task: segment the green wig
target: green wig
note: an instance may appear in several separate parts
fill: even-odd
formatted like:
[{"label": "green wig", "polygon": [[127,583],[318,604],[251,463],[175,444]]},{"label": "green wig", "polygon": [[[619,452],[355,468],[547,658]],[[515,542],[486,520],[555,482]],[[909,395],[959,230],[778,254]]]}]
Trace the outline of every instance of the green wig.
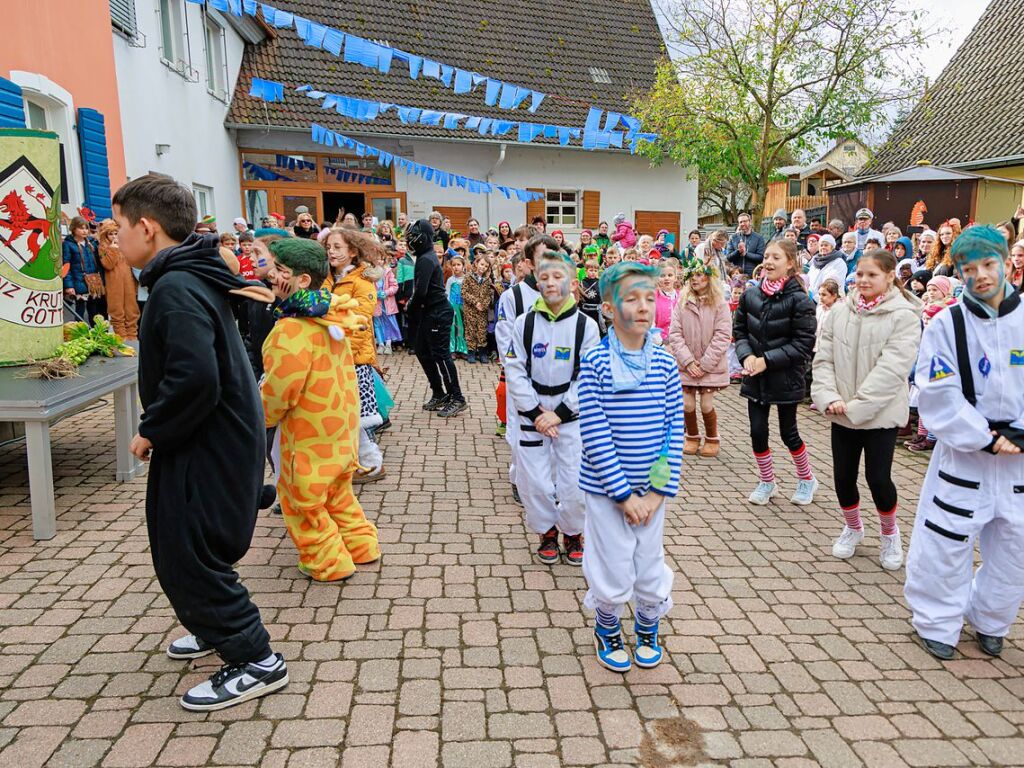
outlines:
[{"label": "green wig", "polygon": [[1004,261],[1008,256],[1008,248],[1007,241],[1002,232],[990,225],[972,225],[963,231],[953,242],[950,249],[950,254],[955,264],[959,263],[993,257]]},{"label": "green wig", "polygon": [[269,248],[276,262],[290,269],[295,275],[308,274],[311,279],[311,286],[314,290],[319,289],[326,279],[329,268],[326,251],[317,241],[301,238],[292,237],[278,240],[270,244]]},{"label": "green wig", "polygon": [[659,269],[654,266],[632,261],[624,261],[615,264],[604,271],[599,280],[599,290],[602,300],[617,305],[619,302],[621,286],[627,277],[636,276],[650,279],[652,289],[656,283]]}]

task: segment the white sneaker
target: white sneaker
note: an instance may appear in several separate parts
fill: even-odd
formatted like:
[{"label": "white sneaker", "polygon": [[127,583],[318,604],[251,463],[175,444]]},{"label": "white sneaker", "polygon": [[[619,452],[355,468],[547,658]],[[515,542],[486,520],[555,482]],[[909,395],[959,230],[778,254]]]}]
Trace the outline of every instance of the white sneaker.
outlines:
[{"label": "white sneaker", "polygon": [[814,496],[819,484],[816,478],[813,477],[809,480],[799,480],[796,491],[791,498],[792,503],[802,506],[806,506],[813,503]]},{"label": "white sneaker", "polygon": [[903,552],[900,532],[898,530],[895,534],[889,535],[881,535],[880,562],[881,566],[887,570],[897,570],[902,566],[904,557]]},{"label": "white sneaker", "polygon": [[388,355],[393,354],[392,346],[390,341],[385,343],[383,350],[383,354]]},{"label": "white sneaker", "polygon": [[777,484],[773,482],[771,483],[761,481],[749,496],[748,501],[753,504],[761,506],[767,505],[770,499],[777,495],[778,491]]},{"label": "white sneaker", "polygon": [[857,530],[844,526],[842,533],[835,541],[833,545],[832,552],[834,557],[842,559],[847,559],[853,556],[858,545],[863,542],[864,534],[863,529]]},{"label": "white sneaker", "polygon": [[376,353],[379,355],[384,353],[384,346],[380,344],[379,343],[376,347]]}]

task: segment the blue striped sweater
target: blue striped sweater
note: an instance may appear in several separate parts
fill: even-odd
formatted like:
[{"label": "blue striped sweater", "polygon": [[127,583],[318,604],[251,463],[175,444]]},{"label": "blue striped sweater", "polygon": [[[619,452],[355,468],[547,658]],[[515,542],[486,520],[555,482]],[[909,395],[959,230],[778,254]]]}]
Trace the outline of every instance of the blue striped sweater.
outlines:
[{"label": "blue striped sweater", "polygon": [[583,452],[579,487],[586,492],[605,495],[618,502],[624,501],[634,491],[642,494],[650,490],[649,470],[660,454],[670,424],[671,434],[668,457],[671,472],[668,486],[654,491],[665,496],[675,496],[679,489],[684,431],[681,383],[676,362],[672,355],[662,347],[655,347],[647,375],[638,388],[617,393],[613,391],[607,338],[582,357],[579,380],[580,424]]}]

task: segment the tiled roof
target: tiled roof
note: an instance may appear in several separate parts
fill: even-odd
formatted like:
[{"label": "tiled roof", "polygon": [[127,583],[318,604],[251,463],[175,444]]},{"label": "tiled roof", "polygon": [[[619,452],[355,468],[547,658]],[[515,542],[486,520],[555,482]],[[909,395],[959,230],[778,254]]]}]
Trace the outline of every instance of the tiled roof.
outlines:
[{"label": "tiled roof", "polygon": [[[407,66],[396,61],[387,75],[305,45],[293,29],[280,29],[274,38],[245,48],[239,79],[226,120],[229,124],[307,129],[313,121],[343,133],[483,139],[476,131],[455,131],[420,125],[403,125],[393,111],[370,122],[359,122],[320,108],[318,101],[286,91],[284,103],[267,103],[247,96],[252,76],[277,81],[293,87],[308,83],[327,92],[421,108],[512,120],[583,127],[589,105],[612,111],[627,112],[635,94],[652,86],[657,58],[663,55],[663,40],[649,0],[419,0],[409,3],[321,0],[278,0],[275,6],[337,29],[513,84],[542,91],[548,95],[536,113],[485,106],[483,84],[468,94],[457,95],[434,79],[409,79]],[[611,82],[594,82],[590,67],[605,69]],[[492,140],[515,140],[514,131],[503,138],[487,137]]]},{"label": "tiled roof", "polygon": [[1024,154],[1024,113],[1021,109],[1019,91],[1024,78],[1024,0],[992,0],[976,25],[927,94],[896,127],[886,143],[858,174],[864,176],[890,172],[924,161],[946,166]]}]

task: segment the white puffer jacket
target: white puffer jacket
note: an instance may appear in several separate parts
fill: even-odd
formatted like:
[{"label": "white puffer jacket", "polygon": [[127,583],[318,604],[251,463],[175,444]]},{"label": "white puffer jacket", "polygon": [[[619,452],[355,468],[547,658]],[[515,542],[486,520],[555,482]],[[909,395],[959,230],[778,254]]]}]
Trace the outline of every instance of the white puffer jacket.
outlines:
[{"label": "white puffer jacket", "polygon": [[832,402],[843,400],[848,410],[845,416],[826,414],[828,420],[846,427],[860,429],[902,427],[907,421],[909,410],[908,378],[917,358],[921,338],[920,301],[913,297],[908,298],[897,288],[893,286],[879,305],[863,313],[856,312],[858,292],[855,288],[826,315],[813,366],[812,399],[823,414]]}]

